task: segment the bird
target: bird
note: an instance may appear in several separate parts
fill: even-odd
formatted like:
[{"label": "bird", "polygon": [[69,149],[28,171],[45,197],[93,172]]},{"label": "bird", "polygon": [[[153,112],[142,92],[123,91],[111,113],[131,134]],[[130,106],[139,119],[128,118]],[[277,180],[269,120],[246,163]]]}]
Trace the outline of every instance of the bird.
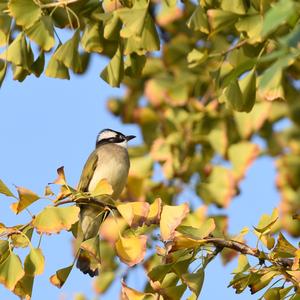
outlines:
[{"label": "bird", "polygon": [[[134,135],[125,135],[120,132],[108,128],[102,130],[97,136],[95,149],[88,158],[83,168],[77,189],[80,192],[86,192],[93,193],[93,191],[101,180],[106,179],[111,186],[112,186],[113,192],[110,197],[114,200],[118,199],[126,183],[130,166],[130,162],[127,147],[127,143],[135,137]],[[98,235],[99,228],[104,219],[103,208],[86,204],[88,205],[79,205],[80,209],[79,220],[81,231],[81,243]],[[98,268],[93,268],[86,252],[81,249],[78,256],[76,265],[84,274],[88,274],[92,277],[98,275]]]}]

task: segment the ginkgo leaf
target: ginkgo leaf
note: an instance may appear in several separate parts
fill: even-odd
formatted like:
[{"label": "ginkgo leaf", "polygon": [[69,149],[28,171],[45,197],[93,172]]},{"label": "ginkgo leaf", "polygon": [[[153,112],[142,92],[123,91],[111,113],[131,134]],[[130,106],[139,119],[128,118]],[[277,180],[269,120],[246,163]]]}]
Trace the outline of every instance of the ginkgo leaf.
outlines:
[{"label": "ginkgo leaf", "polygon": [[101,179],[96,186],[92,193],[92,195],[96,197],[96,196],[105,195],[111,195],[113,194],[113,190],[111,185],[109,183],[107,179]]},{"label": "ginkgo leaf", "polygon": [[187,203],[186,203],[176,206],[163,205],[161,216],[160,223],[160,228],[161,236],[164,241],[171,240],[173,239],[175,230],[178,227],[189,212],[189,208]]},{"label": "ginkgo leaf", "polygon": [[9,190],[9,189],[0,178],[0,194],[3,194],[10,197],[14,197],[13,193]]},{"label": "ginkgo leaf", "polygon": [[145,222],[148,226],[152,224],[159,224],[161,214],[162,206],[162,202],[161,198],[156,198],[153,203],[152,202],[149,208],[149,212],[147,216],[146,222]]},{"label": "ginkgo leaf", "polygon": [[[121,296],[121,300],[142,300],[146,297],[144,296],[150,295],[147,293],[143,293],[136,290],[127,286],[124,281],[120,282],[122,283]],[[154,296],[153,294],[153,298],[154,300]]]},{"label": "ginkgo leaf", "polygon": [[147,1],[136,1],[133,7],[129,9],[130,8],[122,8],[117,11],[117,13],[119,17],[122,21],[124,26],[120,32],[121,37],[126,38],[127,38],[134,35],[139,36],[142,34],[146,17],[148,12],[148,8],[147,7],[148,5]]},{"label": "ginkgo leaf", "polygon": [[200,6],[198,6],[194,11],[190,18],[187,22],[187,26],[191,29],[195,31],[199,31],[204,33],[207,34],[209,33],[209,27],[208,23],[207,16],[202,7]]},{"label": "ginkgo leaf", "polygon": [[40,196],[39,196],[30,190],[26,188],[22,187],[16,187],[18,192],[19,197],[19,201],[11,205],[11,209],[17,214],[26,208],[39,199],[40,199]]},{"label": "ginkgo leaf", "polygon": [[246,141],[235,144],[233,144],[229,147],[228,152],[229,159],[231,162],[233,166],[233,171],[236,178],[236,180],[240,180],[244,177],[245,173],[248,168],[258,155],[260,151],[258,145]]},{"label": "ginkgo leaf", "polygon": [[256,231],[261,234],[269,233],[272,229],[272,228],[278,220],[279,214],[278,210],[279,209],[275,208],[272,213],[271,215],[265,214],[262,215],[258,224],[255,228],[254,226],[255,231]]},{"label": "ginkgo leaf", "polygon": [[45,71],[45,75],[49,77],[55,78],[66,79],[70,79],[69,71],[67,67],[61,62],[54,57],[54,55],[52,55],[48,63],[47,67]]},{"label": "ginkgo leaf", "polygon": [[201,267],[197,272],[193,273],[186,273],[182,274],[182,277],[183,281],[196,296],[199,297],[203,284],[204,280],[204,276],[205,274],[203,269]]},{"label": "ginkgo leaf", "polygon": [[112,271],[101,271],[101,276],[97,276],[93,283],[93,287],[96,293],[98,294],[102,294],[106,292],[115,278],[115,273]]},{"label": "ginkgo leaf", "polygon": [[235,181],[232,171],[229,170],[222,166],[216,165],[213,168],[213,169],[208,178],[208,182],[201,182],[199,186],[199,193],[202,199],[207,203],[214,203],[220,207],[227,207],[232,199],[236,192]]},{"label": "ginkgo leaf", "polygon": [[24,269],[26,274],[29,275],[34,276],[42,274],[44,271],[45,259],[41,249],[39,248],[31,248],[30,252],[29,253],[26,257],[24,263]]},{"label": "ginkgo leaf", "polygon": [[7,288],[12,291],[15,287],[18,281],[25,275],[20,258],[15,254],[12,251],[5,260],[1,262],[0,267],[0,283],[4,284],[6,288]]},{"label": "ginkgo leaf", "polygon": [[286,258],[291,257],[295,257],[295,255],[297,250],[298,249],[289,242],[287,240],[282,233],[279,233],[279,234],[276,246],[275,247],[272,252],[273,252],[274,257],[282,257]]},{"label": "ginkgo leaf", "polygon": [[26,35],[33,41],[38,45],[45,51],[48,51],[52,49],[55,43],[53,26],[52,22],[52,18],[49,16],[42,16],[39,20],[30,27],[29,28],[25,30]]},{"label": "ginkgo leaf", "polygon": [[143,235],[139,235],[141,236],[124,237],[120,236],[119,240],[116,242],[115,247],[118,255],[122,262],[126,263],[127,265],[131,267],[141,262],[144,258],[146,252],[146,248],[147,236]]},{"label": "ginkgo leaf", "polygon": [[73,267],[73,264],[69,266],[58,270],[57,269],[56,274],[52,275],[50,278],[50,282],[57,287],[60,288],[63,286],[67,279],[69,275],[70,274]]},{"label": "ginkgo leaf", "polygon": [[81,63],[81,59],[79,54],[78,49],[80,38],[80,31],[78,30],[74,33],[73,37],[63,44],[58,47],[54,54],[54,58],[62,63],[68,68],[72,69],[75,73],[80,72],[82,68]]},{"label": "ginkgo leaf", "polygon": [[45,61],[45,56],[43,51],[41,51],[38,57],[33,63],[31,66],[31,70],[36,77],[40,77],[44,69]]},{"label": "ginkgo leaf", "polygon": [[30,275],[25,274],[17,283],[13,291],[13,293],[17,295],[22,299],[31,299],[33,286],[34,281],[34,277]]},{"label": "ginkgo leaf", "polygon": [[47,207],[34,218],[32,223],[38,232],[43,233],[49,234],[54,233],[58,233],[62,230],[69,230],[74,223],[78,221],[78,215],[80,210],[79,207],[73,206],[67,207]]},{"label": "ginkgo leaf", "polygon": [[28,28],[40,18],[42,12],[41,8],[37,5],[35,1],[31,0],[9,0],[8,5],[9,11],[11,15],[15,18],[17,24],[26,28]]},{"label": "ginkgo leaf", "polygon": [[123,55],[120,47],[119,46],[115,54],[109,63],[101,73],[100,76],[101,78],[113,87],[119,87],[124,75],[124,66]]},{"label": "ginkgo leaf", "polygon": [[185,236],[196,240],[200,240],[204,238],[209,236],[209,234],[213,232],[215,230],[216,226],[213,218],[208,218],[210,219],[205,220],[201,227],[197,228],[189,226],[182,226],[184,225],[179,226],[176,230],[181,233]]},{"label": "ginkgo leaf", "polygon": [[142,226],[144,223],[146,219],[149,212],[149,204],[146,202],[130,202],[126,203],[120,203],[116,205],[117,209],[123,218],[125,219],[129,226],[133,227]]},{"label": "ginkgo leaf", "polygon": [[22,67],[24,69],[30,72],[30,68],[33,62],[33,54],[31,49],[29,45],[26,40],[25,35],[22,31],[12,42],[6,50],[2,54],[1,52],[0,58],[1,58],[10,62],[16,66]]},{"label": "ginkgo leaf", "polygon": [[104,49],[104,39],[102,36],[103,32],[102,34],[103,29],[101,29],[99,23],[94,22],[96,23],[90,23],[86,25],[81,41],[82,46],[88,53],[95,52],[102,53]]},{"label": "ginkgo leaf", "polygon": [[63,167],[59,167],[57,170],[58,177],[53,181],[53,184],[66,185],[67,185],[66,179],[64,171],[64,167],[62,166]]}]

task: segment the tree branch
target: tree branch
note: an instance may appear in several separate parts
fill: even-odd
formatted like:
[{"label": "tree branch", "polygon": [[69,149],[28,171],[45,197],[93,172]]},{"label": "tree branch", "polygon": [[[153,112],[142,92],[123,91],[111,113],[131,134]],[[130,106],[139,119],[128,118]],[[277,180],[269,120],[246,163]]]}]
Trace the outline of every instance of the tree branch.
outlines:
[{"label": "tree branch", "polygon": [[259,259],[267,260],[278,265],[285,267],[292,267],[293,263],[293,260],[288,258],[278,258],[274,259],[269,257],[268,254],[264,253],[257,249],[240,242],[232,240],[226,240],[221,238],[217,238],[207,237],[209,238],[205,238],[206,242],[214,244],[217,247],[224,248],[228,248],[234,250],[243,254],[250,255],[258,258]]}]

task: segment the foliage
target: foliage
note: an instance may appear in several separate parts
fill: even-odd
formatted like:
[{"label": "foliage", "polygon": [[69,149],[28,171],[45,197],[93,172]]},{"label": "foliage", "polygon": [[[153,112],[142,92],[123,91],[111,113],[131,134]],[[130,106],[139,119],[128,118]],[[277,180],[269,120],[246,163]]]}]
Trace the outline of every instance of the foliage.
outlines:
[{"label": "foliage", "polygon": [[[254,293],[268,286],[263,299],[296,299],[299,295],[299,268],[300,250],[290,244],[280,231],[284,230],[296,237],[300,236],[300,207],[299,194],[300,184],[299,77],[300,6],[297,0],[211,0],[187,1],[103,0],[69,0],[56,2],[49,0],[1,0],[0,5],[0,46],[4,46],[0,58],[0,85],[6,75],[7,68],[11,64],[14,80],[22,81],[31,74],[39,77],[44,70],[46,76],[70,80],[70,71],[81,74],[87,70],[90,55],[104,55],[110,58],[108,65],[100,73],[101,78],[114,87],[124,85],[127,91],[122,99],[109,99],[108,109],[125,123],[135,123],[140,126],[144,141],[143,145],[130,149],[131,167],[127,188],[118,202],[95,203],[111,214],[100,227],[101,241],[94,239],[75,246],[75,253],[80,246],[92,255],[97,265],[100,261],[101,280],[96,280],[95,290],[103,294],[114,279],[118,264],[115,256],[130,267],[143,261],[148,251],[147,259],[143,263],[148,279],[145,291],[136,291],[122,282],[122,299],[157,299],[159,294],[165,299],[180,299],[187,288],[191,291],[190,299],[196,299],[200,293],[207,264],[219,253],[226,263],[238,252],[238,265],[230,284],[239,294],[248,287]],[[44,195],[53,202],[27,224],[9,228],[1,224],[0,265],[0,282],[15,293],[24,297],[31,294],[34,277],[42,272],[43,258],[40,248],[34,248],[30,241],[34,230],[39,234],[50,234],[69,229],[76,236],[76,226],[79,209],[74,205],[93,195],[82,195],[67,184],[62,169],[58,169],[59,176],[55,183],[61,185],[61,193],[55,196],[48,186]],[[223,215],[206,216],[206,207],[212,205],[225,209],[239,192],[239,185],[252,162],[264,154],[276,159],[277,176],[276,184],[281,196],[280,208],[269,215],[263,215],[253,231],[258,238],[258,245],[253,249],[245,243],[246,228],[234,236],[227,233],[227,217]],[[17,187],[18,198],[0,180],[0,194],[17,199],[12,205],[13,212],[20,213],[41,197],[25,188]],[[176,206],[176,200],[184,189],[192,190],[203,205],[192,211],[187,203]],[[72,263],[51,277],[51,282],[59,287],[63,285],[72,269]],[[20,246],[32,248],[23,265],[13,249]],[[102,181],[96,194],[111,194],[111,187]],[[57,29],[71,29],[71,37],[62,42]],[[152,178],[156,166],[161,166],[162,180]],[[259,264],[252,264],[248,256],[257,257]],[[281,120],[289,124],[278,128]],[[105,259],[99,257],[99,246]],[[69,203],[73,205],[64,207],[56,206]],[[264,142],[257,145],[257,138]]]}]

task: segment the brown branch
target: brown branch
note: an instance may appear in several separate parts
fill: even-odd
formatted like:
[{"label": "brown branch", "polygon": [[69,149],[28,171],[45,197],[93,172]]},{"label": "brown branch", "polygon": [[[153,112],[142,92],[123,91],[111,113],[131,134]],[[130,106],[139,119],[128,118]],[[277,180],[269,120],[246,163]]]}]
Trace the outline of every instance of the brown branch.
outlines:
[{"label": "brown branch", "polygon": [[274,259],[269,257],[268,254],[264,253],[257,249],[240,242],[232,240],[226,240],[221,238],[217,238],[209,237],[204,239],[206,240],[206,241],[213,244],[217,247],[222,248],[228,248],[234,250],[243,254],[250,255],[258,258],[259,259],[266,260],[281,266],[284,267],[292,267],[293,263],[293,259],[283,258],[278,258]]},{"label": "brown branch", "polygon": [[95,206],[100,208],[104,208],[107,207],[111,209],[115,209],[116,207],[103,201],[98,200],[91,198],[86,198],[77,200],[73,199],[68,199],[61,201],[58,202],[53,205],[56,207],[62,205],[71,203],[79,205],[88,205]]}]

